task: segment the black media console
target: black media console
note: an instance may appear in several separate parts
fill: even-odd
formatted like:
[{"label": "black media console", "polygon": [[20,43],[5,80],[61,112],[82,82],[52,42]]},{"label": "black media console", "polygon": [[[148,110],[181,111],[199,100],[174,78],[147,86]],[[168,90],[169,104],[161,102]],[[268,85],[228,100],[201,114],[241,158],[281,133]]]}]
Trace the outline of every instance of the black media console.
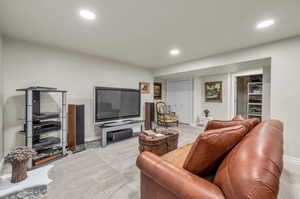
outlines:
[{"label": "black media console", "polygon": [[129,129],[124,129],[113,131],[107,132],[107,137],[108,141],[115,142],[115,141],[119,141],[124,139],[129,138],[133,136],[133,131],[130,127]]},{"label": "black media console", "polygon": [[[142,120],[123,120],[125,121],[115,122],[105,123],[99,126],[101,129],[102,127],[102,135],[101,139],[102,147],[106,146],[107,144],[107,142],[116,141],[132,137],[133,136],[140,132],[142,132],[144,128],[144,121]],[[135,127],[139,127],[141,129],[137,132],[133,132],[133,129],[131,129]]]}]

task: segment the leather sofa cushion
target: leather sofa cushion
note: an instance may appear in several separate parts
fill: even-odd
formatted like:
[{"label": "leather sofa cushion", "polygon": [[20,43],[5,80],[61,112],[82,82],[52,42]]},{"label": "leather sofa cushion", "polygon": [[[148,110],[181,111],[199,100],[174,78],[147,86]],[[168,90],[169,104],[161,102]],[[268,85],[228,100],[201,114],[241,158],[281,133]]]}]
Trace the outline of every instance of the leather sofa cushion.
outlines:
[{"label": "leather sofa cushion", "polygon": [[167,161],[180,168],[183,168],[183,165],[186,158],[192,147],[192,144],[187,144],[177,149],[167,153],[160,157],[163,159]]},{"label": "leather sofa cushion", "polygon": [[279,188],[279,180],[283,166],[283,126],[281,122],[273,120],[265,121],[255,127],[252,131],[248,133],[240,143],[229,153],[221,164],[215,176],[214,183],[218,185],[222,190],[227,198],[269,199],[276,199]]},{"label": "leather sofa cushion", "polygon": [[188,154],[188,155],[184,162],[183,168],[193,173],[202,177],[209,175],[211,171],[224,156],[228,152],[243,138],[246,133],[246,128],[242,125],[235,126],[226,128],[211,130],[206,131],[199,135],[195,142],[193,144],[192,148]]},{"label": "leather sofa cushion", "polygon": [[238,125],[244,125],[246,128],[248,133],[251,129],[253,129],[258,123],[259,125],[260,121],[258,118],[250,118],[252,119],[242,120],[227,120],[229,121],[213,120],[209,121],[206,126],[204,131],[209,130],[217,129],[222,128],[230,127]]},{"label": "leather sofa cushion", "polygon": [[141,171],[141,199],[205,199],[225,199],[224,195],[218,186],[208,181],[193,174],[182,168],[179,168],[168,162],[161,159],[161,158],[150,152],[143,152],[138,156],[136,164]]},{"label": "leather sofa cushion", "polygon": [[[183,165],[186,158],[192,147],[192,144],[187,144],[177,149],[167,153],[162,156],[161,157],[160,155],[161,159],[165,160],[169,162],[173,165],[180,168],[183,168]],[[214,175],[212,173],[211,175],[205,176],[204,179],[210,182],[213,182]]]}]

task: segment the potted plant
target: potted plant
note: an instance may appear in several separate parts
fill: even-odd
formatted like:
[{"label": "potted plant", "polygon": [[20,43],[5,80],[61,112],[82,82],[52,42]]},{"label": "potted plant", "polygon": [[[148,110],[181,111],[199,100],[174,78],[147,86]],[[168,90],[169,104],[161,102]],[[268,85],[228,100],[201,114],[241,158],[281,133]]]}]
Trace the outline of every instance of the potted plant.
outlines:
[{"label": "potted plant", "polygon": [[207,118],[210,112],[208,109],[206,109],[202,112],[204,112],[206,118]]}]

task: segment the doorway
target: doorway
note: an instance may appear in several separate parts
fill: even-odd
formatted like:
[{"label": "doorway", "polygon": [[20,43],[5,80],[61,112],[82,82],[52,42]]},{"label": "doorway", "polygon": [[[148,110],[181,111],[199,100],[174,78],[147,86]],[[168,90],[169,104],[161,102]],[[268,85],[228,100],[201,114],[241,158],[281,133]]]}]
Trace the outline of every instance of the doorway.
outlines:
[{"label": "doorway", "polygon": [[234,88],[235,92],[234,99],[234,103],[235,115],[242,115],[243,117],[248,119],[253,118],[258,118],[261,120],[263,116],[263,94],[264,96],[263,89],[263,75],[262,71],[257,71],[255,72],[247,73],[235,75],[234,78]]},{"label": "doorway", "polygon": [[193,110],[192,112],[193,98],[193,93],[192,80],[168,80],[167,83],[167,104],[171,106],[171,110],[176,113],[177,116],[180,123],[189,124],[193,123],[192,122]]}]

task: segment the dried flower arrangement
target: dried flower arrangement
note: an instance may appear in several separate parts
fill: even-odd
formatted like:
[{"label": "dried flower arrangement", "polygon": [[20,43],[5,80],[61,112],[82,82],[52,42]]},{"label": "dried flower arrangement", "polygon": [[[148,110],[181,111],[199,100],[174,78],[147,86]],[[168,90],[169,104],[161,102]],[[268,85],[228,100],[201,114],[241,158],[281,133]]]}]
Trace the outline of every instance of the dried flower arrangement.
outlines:
[{"label": "dried flower arrangement", "polygon": [[27,162],[28,160],[36,155],[36,152],[30,148],[25,146],[21,147],[17,147],[16,149],[5,156],[5,161],[6,161],[12,164],[12,176],[11,181],[12,183],[16,183],[25,180],[27,177]]}]

